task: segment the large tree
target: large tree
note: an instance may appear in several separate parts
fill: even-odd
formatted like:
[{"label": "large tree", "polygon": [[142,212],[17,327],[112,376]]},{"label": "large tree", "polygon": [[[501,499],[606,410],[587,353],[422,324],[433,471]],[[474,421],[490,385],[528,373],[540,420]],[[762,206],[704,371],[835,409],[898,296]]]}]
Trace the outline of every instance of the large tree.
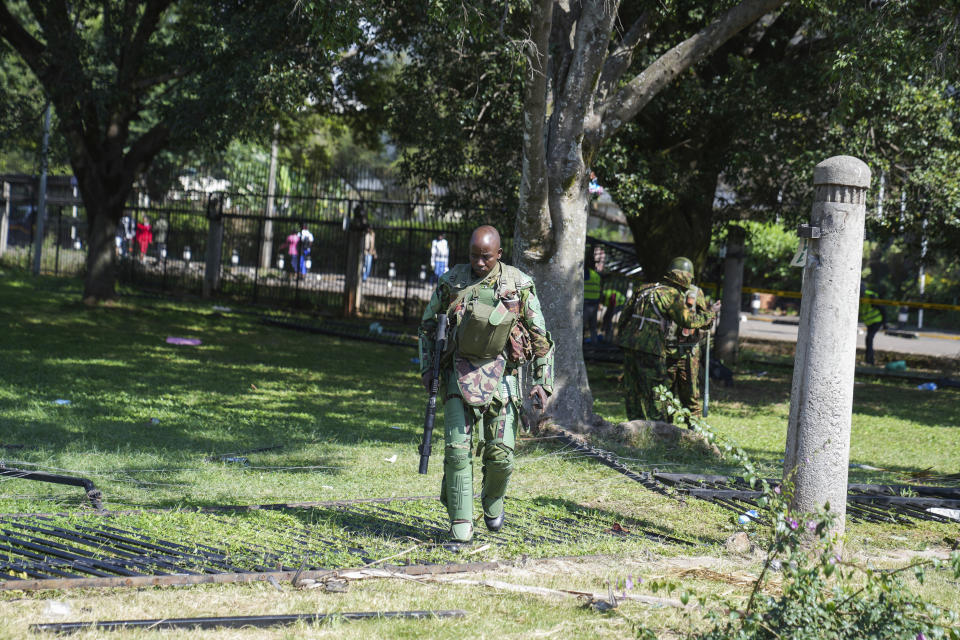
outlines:
[{"label": "large tree", "polygon": [[703,17],[694,34],[674,33],[675,41],[653,51],[645,48],[657,25],[673,25],[653,10],[635,13],[610,0],[567,2],[536,0],[531,8],[528,39],[526,45],[527,69],[523,109],[522,174],[515,237],[517,261],[534,275],[539,287],[547,321],[557,342],[557,393],[551,402],[550,413],[561,424],[585,423],[593,419],[591,394],[582,355],[582,271],[586,232],[589,171],[604,143],[640,114],[653,98],[678,77],[753,22],[782,5],[782,0],[750,0],[722,5],[714,15],[706,15],[709,4],[669,5],[668,10],[696,10]]},{"label": "large tree", "polygon": [[80,0],[75,2],[29,0],[0,3],[0,41],[21,56],[57,113],[57,129],[64,139],[90,223],[84,299],[94,301],[113,297],[115,284],[114,233],[135,180],[161,151],[222,146],[238,133],[255,129],[269,131],[278,111],[298,106],[329,69],[332,55],[359,32],[352,3],[203,0]]},{"label": "large tree", "polygon": [[[741,3],[706,28],[706,3],[672,3],[648,8],[584,3],[576,7],[543,1],[530,16],[515,10],[499,13],[475,4],[489,19],[455,40],[442,27],[421,32],[406,78],[411,97],[406,114],[428,111],[404,142],[421,144],[410,156],[412,168],[466,175],[485,187],[484,200],[505,207],[520,198],[517,248],[528,253],[520,256],[544,286],[549,319],[558,336],[562,389],[552,408],[561,421],[577,422],[589,414],[589,395],[580,359],[579,269],[584,231],[586,168],[596,168],[633,221],[635,239],[648,272],[656,273],[675,252],[705,256],[716,214],[714,199],[718,176],[724,175],[736,188],[737,205],[720,212],[722,216],[741,216],[746,210],[787,221],[808,212],[809,168],[827,154],[862,153],[865,139],[889,151],[897,147],[916,160],[932,159],[912,152],[950,141],[943,129],[944,103],[919,124],[914,116],[932,112],[932,100],[907,111],[907,102],[891,99],[911,92],[899,82],[928,57],[937,34],[953,23],[948,11],[930,3],[912,3],[907,17],[901,8],[847,3],[837,7],[803,4],[768,11],[758,22],[734,35],[729,24],[749,6]],[[527,91],[518,101],[516,42],[528,46]],[[526,127],[522,154],[517,153],[516,129]],[[606,31],[611,11],[618,11],[617,28]],[[949,150],[944,150],[935,166],[949,167]],[[902,145],[925,130],[917,144]],[[922,38],[906,37],[920,26]],[[425,105],[422,96],[429,92],[435,98]],[[880,166],[899,163],[888,157]]]}]

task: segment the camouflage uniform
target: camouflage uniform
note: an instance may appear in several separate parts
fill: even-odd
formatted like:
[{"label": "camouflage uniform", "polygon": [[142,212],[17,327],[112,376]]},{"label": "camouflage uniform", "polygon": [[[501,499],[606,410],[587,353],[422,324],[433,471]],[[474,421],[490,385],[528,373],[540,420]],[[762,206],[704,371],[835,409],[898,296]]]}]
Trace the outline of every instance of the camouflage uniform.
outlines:
[{"label": "camouflage uniform", "polygon": [[[532,278],[513,267],[499,262],[485,278],[477,279],[469,264],[457,265],[441,277],[423,315],[419,331],[421,375],[429,370],[433,360],[434,338],[438,314],[446,312],[450,318],[449,349],[442,362],[440,390],[443,395],[445,437],[444,470],[440,500],[447,507],[454,539],[468,540],[472,532],[473,506],[472,438],[475,424],[479,426],[477,455],[482,457],[483,478],[481,496],[484,516],[496,519],[503,511],[503,501],[513,464],[516,430],[522,401],[518,378],[518,370],[525,362],[532,362],[533,385],[540,384],[549,395],[553,385],[553,341],[546,329]],[[517,320],[501,353],[494,358],[483,360],[471,360],[460,355],[457,345],[457,333],[468,301],[483,299],[516,315]],[[471,295],[463,297],[463,291],[478,284]]]},{"label": "camouflage uniform", "polygon": [[624,351],[624,366],[623,387],[628,420],[640,419],[670,421],[670,417],[656,400],[654,388],[660,384],[671,390],[692,413],[699,415],[701,411],[699,385],[701,329],[711,324],[715,314],[708,310],[703,292],[692,284],[692,274],[673,268],[664,278],[664,284],[656,283],[646,285],[637,291],[622,311],[618,326],[618,342]]}]

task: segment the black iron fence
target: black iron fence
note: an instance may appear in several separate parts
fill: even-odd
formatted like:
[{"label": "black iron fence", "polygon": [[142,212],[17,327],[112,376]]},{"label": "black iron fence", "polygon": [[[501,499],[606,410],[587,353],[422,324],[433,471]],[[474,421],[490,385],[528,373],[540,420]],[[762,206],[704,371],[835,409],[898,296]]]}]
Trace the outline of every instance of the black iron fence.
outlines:
[{"label": "black iron fence", "polygon": [[[314,198],[308,213],[294,216],[262,216],[225,206],[222,216],[223,236],[217,292],[220,296],[269,305],[336,310],[343,309],[348,265],[349,215],[360,202],[355,200]],[[397,204],[367,201],[363,203],[372,220],[374,254],[363,279],[360,312],[365,315],[410,320],[419,316],[431,292],[436,277],[430,263],[432,241],[443,232],[449,247],[449,265],[466,259],[471,225],[437,215],[420,222],[374,215],[378,207]],[[173,293],[201,294],[205,277],[209,219],[195,207],[134,207],[129,212],[134,227],[148,221],[153,236],[149,244],[132,241],[120,255],[120,280],[141,288]],[[302,228],[314,239],[304,247]],[[232,202],[227,193],[224,201]]]},{"label": "black iron fence", "polygon": [[[373,252],[364,271],[359,312],[374,317],[409,320],[418,318],[437,278],[431,263],[431,243],[443,232],[449,248],[448,266],[467,259],[470,230],[482,214],[477,211],[449,211],[430,203],[365,198],[282,195],[269,204],[264,193],[185,191],[175,192],[159,205],[138,193],[126,209],[115,240],[119,282],[142,289],[175,294],[202,294],[208,271],[207,261],[211,207],[222,217],[223,232],[214,294],[223,298],[270,305],[320,309],[337,312],[344,308],[348,253],[349,221],[361,203],[373,234]],[[85,207],[78,201],[48,205],[44,226],[41,273],[74,276],[85,273],[87,222]],[[34,264],[36,220],[33,194],[13,194],[4,203],[8,226],[7,239],[0,262],[26,269]],[[312,237],[312,243],[299,242],[304,228]],[[506,240],[504,248],[508,260],[512,243]],[[268,217],[262,213],[269,208],[280,212]],[[288,240],[292,235],[298,240],[295,250]],[[287,204],[276,206],[280,198]]]}]

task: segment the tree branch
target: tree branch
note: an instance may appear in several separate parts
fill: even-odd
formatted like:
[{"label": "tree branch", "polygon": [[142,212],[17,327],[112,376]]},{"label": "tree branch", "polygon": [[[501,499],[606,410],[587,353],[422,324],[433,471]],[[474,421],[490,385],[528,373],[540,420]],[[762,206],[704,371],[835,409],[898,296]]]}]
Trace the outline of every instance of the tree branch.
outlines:
[{"label": "tree branch", "polygon": [[652,34],[649,28],[651,13],[646,10],[632,25],[624,35],[614,51],[609,55],[603,66],[597,94],[597,102],[602,103],[606,101],[609,94],[616,85],[622,75],[629,67],[632,62],[634,53],[637,47],[648,40]]},{"label": "tree branch", "polygon": [[0,37],[7,41],[24,60],[37,77],[41,77],[47,67],[41,58],[46,50],[45,45],[31,35],[9,11],[6,3],[0,3]]},{"label": "tree branch", "polygon": [[727,11],[724,15],[694,35],[669,50],[633,79],[605,104],[601,112],[605,115],[599,139],[607,139],[629,121],[678,75],[712,53],[728,40],[757,19],[782,5],[786,0],[743,0],[740,4]]},{"label": "tree branch", "polygon": [[556,249],[550,216],[548,200],[548,181],[546,159],[545,119],[547,96],[547,67],[554,0],[536,0],[531,7],[530,24],[530,38],[526,45],[527,64],[523,98],[524,110],[522,149],[523,177],[520,188],[516,230],[516,236],[525,259],[534,262],[548,259]]},{"label": "tree branch", "polygon": [[118,70],[118,86],[123,87],[130,87],[143,59],[144,51],[152,35],[156,30],[161,16],[171,4],[173,0],[149,0],[131,41],[125,41],[121,47],[119,59],[117,64]]},{"label": "tree branch", "polygon": [[774,23],[780,15],[781,7],[776,10],[768,13],[755,22],[751,28],[748,35],[748,43],[745,47],[743,53],[744,57],[749,57],[753,52],[754,48],[762,41],[769,29]]},{"label": "tree branch", "polygon": [[160,123],[155,125],[132,144],[130,149],[123,158],[123,166],[124,184],[132,184],[137,175],[143,171],[158,152],[162,150],[167,142],[170,132],[166,124]]},{"label": "tree branch", "polygon": [[[575,176],[573,172],[582,168],[581,158],[591,156],[596,147],[596,132],[600,127],[600,115],[591,111],[595,103],[595,95],[602,65],[610,42],[610,33],[617,16],[618,3],[607,0],[583,0],[584,7],[576,26],[574,55],[562,87],[558,87],[559,92],[550,134],[555,142],[567,141],[575,143],[578,149],[575,154],[552,143],[554,168],[551,172],[552,176],[566,181],[584,176]],[[585,139],[588,143],[581,145],[580,141]]]}]

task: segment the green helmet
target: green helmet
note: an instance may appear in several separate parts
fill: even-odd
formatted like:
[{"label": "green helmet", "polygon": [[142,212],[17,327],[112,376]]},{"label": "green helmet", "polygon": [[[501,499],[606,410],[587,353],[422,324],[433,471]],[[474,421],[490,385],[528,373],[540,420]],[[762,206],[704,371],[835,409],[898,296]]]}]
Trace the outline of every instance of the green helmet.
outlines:
[{"label": "green helmet", "polygon": [[693,278],[694,272],[693,265],[690,259],[681,256],[673,259],[668,266],[668,271],[675,270],[683,271],[689,273]]}]

